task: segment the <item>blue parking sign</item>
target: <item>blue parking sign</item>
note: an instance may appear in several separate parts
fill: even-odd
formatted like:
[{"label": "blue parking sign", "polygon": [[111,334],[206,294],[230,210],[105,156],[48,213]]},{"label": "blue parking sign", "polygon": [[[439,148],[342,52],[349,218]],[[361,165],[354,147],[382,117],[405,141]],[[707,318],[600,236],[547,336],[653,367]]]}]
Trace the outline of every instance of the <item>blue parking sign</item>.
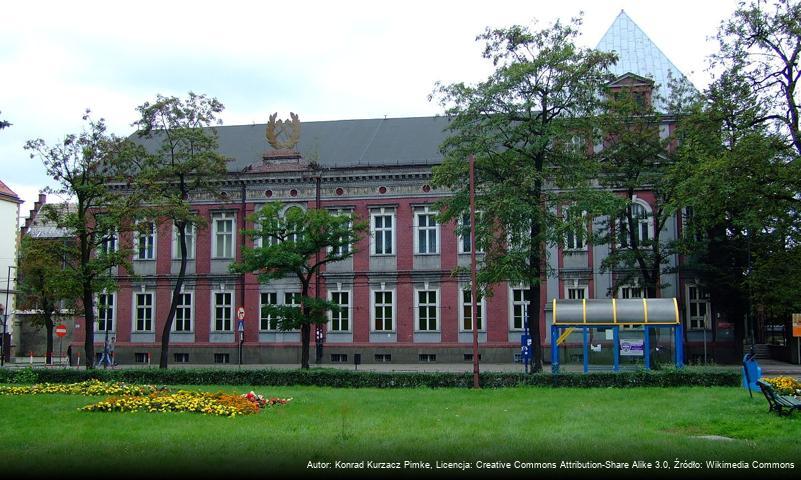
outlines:
[{"label": "blue parking sign", "polygon": [[531,346],[532,344],[530,336],[524,333],[521,337],[521,353],[523,358],[527,360],[531,358]]}]

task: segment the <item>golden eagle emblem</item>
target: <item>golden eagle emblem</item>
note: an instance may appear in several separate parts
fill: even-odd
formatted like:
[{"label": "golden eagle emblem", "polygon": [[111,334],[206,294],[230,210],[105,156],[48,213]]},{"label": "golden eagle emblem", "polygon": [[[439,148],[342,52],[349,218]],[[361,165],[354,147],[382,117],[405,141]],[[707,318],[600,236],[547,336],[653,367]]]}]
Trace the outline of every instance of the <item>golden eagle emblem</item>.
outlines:
[{"label": "golden eagle emblem", "polygon": [[277,120],[277,113],[270,114],[266,130],[266,137],[269,144],[274,148],[278,150],[291,149],[297,146],[300,136],[300,120],[297,114],[290,112],[290,116],[291,120]]}]

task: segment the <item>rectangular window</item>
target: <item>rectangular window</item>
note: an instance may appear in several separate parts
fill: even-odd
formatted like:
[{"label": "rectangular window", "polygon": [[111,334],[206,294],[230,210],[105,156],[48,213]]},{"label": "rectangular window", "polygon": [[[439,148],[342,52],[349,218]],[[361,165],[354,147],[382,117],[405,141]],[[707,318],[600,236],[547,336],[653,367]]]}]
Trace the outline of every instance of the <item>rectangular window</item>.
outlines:
[{"label": "rectangular window", "polygon": [[394,254],[394,246],[395,242],[394,235],[394,210],[390,208],[380,208],[372,211],[371,216],[371,223],[372,249],[371,253],[375,255],[390,255]]},{"label": "rectangular window", "polygon": [[174,356],[174,362],[177,363],[189,363],[189,353],[175,353]]},{"label": "rectangular window", "polygon": [[176,332],[192,332],[192,293],[180,293],[178,299],[173,329]]},{"label": "rectangular window", "polygon": [[374,357],[376,363],[390,363],[391,361],[391,354],[375,354]]},{"label": "rectangular window", "polygon": [[234,258],[234,241],[235,221],[233,213],[217,213],[212,215],[213,241],[213,258]]},{"label": "rectangular window", "polygon": [[526,288],[514,288],[512,291],[512,312],[511,330],[524,330],[528,306],[530,302],[530,289]]},{"label": "rectangular window", "polygon": [[394,312],[393,291],[374,291],[373,294],[373,309],[374,331],[392,331],[394,328]]},{"label": "rectangular window", "polygon": [[115,298],[116,294],[112,293],[108,294],[99,294],[97,298],[97,310],[98,314],[97,323],[97,331],[100,332],[110,331],[111,332],[115,331],[115,324],[114,320],[115,316]]},{"label": "rectangular window", "polygon": [[340,312],[332,311],[330,321],[331,331],[338,332],[345,332],[350,331],[350,313],[351,309],[350,300],[350,291],[331,291],[331,301],[340,307]]},{"label": "rectangular window", "polygon": [[587,286],[570,286],[566,288],[566,298],[572,300],[578,300],[587,298]]},{"label": "rectangular window", "polygon": [[[568,229],[565,235],[565,250],[580,251],[585,251],[587,248],[587,240],[588,234],[586,226],[587,218],[586,212],[580,212],[568,207],[565,213],[565,220],[568,225]],[[577,221],[580,225],[578,226],[574,225]]]},{"label": "rectangular window", "polygon": [[[630,205],[633,223],[635,224],[634,231],[634,240],[638,245],[651,239],[650,230],[651,231],[649,214],[646,208],[640,203],[633,203]],[[631,238],[629,231],[628,221],[625,210],[619,218],[617,235],[618,239],[618,245],[622,248],[630,248]]]},{"label": "rectangular window", "polygon": [[135,296],[135,316],[136,314],[135,330],[141,332],[148,332],[153,330],[153,293],[137,293]]},{"label": "rectangular window", "polygon": [[[635,285],[628,285],[619,287],[618,292],[618,298],[623,299],[636,299],[644,297],[643,293],[643,288],[639,286]],[[640,325],[623,325],[623,329],[641,329],[644,328]]]},{"label": "rectangular window", "polygon": [[118,248],[117,240],[118,238],[116,230],[113,229],[103,234],[99,248],[101,253],[107,255],[116,252]]},{"label": "rectangular window", "polygon": [[261,301],[260,330],[265,331],[274,331],[278,330],[278,319],[272,315],[269,314],[267,307],[269,305],[278,305],[278,299],[277,292],[262,292],[260,296]]},{"label": "rectangular window", "polygon": [[[472,362],[474,357],[473,354],[474,353],[464,353],[464,358],[463,356],[464,361],[467,361]],[[479,361],[481,361],[482,356],[483,355],[479,354]]]},{"label": "rectangular window", "polygon": [[[462,289],[461,295],[462,305],[462,329],[465,331],[472,331],[473,326],[472,319],[472,293],[470,288]],[[482,314],[483,300],[479,299],[477,303],[477,330],[483,330],[482,319]]]},{"label": "rectangular window", "polygon": [[689,328],[692,330],[711,330],[711,323],[709,320],[710,307],[709,294],[706,288],[696,285],[690,285],[688,288],[688,310]]},{"label": "rectangular window", "polygon": [[[464,214],[461,218],[458,228],[460,232],[458,236],[459,249],[459,253],[471,253],[470,223],[470,214]],[[483,253],[483,249],[479,248],[475,253]],[[480,212],[476,212],[476,216],[480,216]]]},{"label": "rectangular window", "polygon": [[151,221],[138,226],[136,233],[136,260],[155,260],[155,226]]},{"label": "rectangular window", "polygon": [[[185,234],[187,253],[187,259],[195,259],[195,238],[196,230],[194,225],[187,225],[185,228]],[[177,227],[173,226],[172,247],[172,259],[181,259],[180,244],[178,236],[178,231]]]},{"label": "rectangular window", "polygon": [[417,290],[417,331],[438,331],[438,302],[436,290]]},{"label": "rectangular window", "polygon": [[148,353],[146,352],[135,352],[134,355],[134,362],[137,363],[147,364],[150,363],[150,358]]},{"label": "rectangular window", "polygon": [[218,332],[228,332],[232,331],[233,306],[232,301],[233,294],[229,292],[214,292],[214,330]]},{"label": "rectangular window", "polygon": [[436,362],[437,357],[436,354],[419,354],[418,357],[418,361],[424,363],[429,363]]},{"label": "rectangular window", "polygon": [[226,364],[230,363],[230,354],[228,353],[214,353],[214,363],[217,364]]},{"label": "rectangular window", "polygon": [[436,213],[431,211],[428,207],[419,207],[414,209],[416,234],[415,237],[415,253],[420,254],[434,254],[438,253],[438,226],[436,220]]},{"label": "rectangular window", "polygon": [[[351,252],[352,246],[349,244],[344,244],[330,250],[332,254],[338,256],[345,256]],[[333,215],[348,215],[348,216],[352,215],[352,209],[335,209],[329,211]],[[352,221],[349,221],[347,225],[348,229],[352,229]]]},{"label": "rectangular window", "polygon": [[345,363],[349,360],[347,354],[331,354],[331,362],[334,363]]}]

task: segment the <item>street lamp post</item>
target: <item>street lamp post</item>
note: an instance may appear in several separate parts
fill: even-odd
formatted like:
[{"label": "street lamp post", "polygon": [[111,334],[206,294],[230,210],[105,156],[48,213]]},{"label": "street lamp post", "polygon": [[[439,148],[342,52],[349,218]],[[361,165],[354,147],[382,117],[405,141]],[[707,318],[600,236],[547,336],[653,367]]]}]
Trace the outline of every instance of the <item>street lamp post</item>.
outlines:
[{"label": "street lamp post", "polygon": [[6,347],[7,324],[9,305],[9,295],[11,287],[10,280],[11,280],[10,273],[12,268],[16,270],[17,267],[9,264],[7,272],[6,293],[5,305],[3,313],[2,336],[0,343],[0,366],[4,366],[6,354]]}]

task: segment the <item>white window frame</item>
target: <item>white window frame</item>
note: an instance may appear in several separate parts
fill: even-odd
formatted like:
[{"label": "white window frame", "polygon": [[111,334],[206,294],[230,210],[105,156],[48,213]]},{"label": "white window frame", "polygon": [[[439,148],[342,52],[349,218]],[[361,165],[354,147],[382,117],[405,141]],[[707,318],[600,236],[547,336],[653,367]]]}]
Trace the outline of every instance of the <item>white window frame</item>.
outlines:
[{"label": "white window frame", "polygon": [[[463,235],[459,234],[457,229],[458,249],[458,254],[470,254],[472,249],[465,249],[465,242],[470,242],[470,235]],[[469,223],[470,217],[469,213],[462,215],[458,222],[458,228],[464,228],[465,225]],[[475,251],[478,254],[482,254],[484,253],[483,249],[479,249]],[[477,220],[480,218],[481,212],[477,210],[476,215]],[[472,243],[470,246],[472,247]]]},{"label": "white window frame", "polygon": [[[619,299],[636,299],[647,298],[645,288],[635,281],[634,283],[630,284],[622,285],[618,286],[616,298]],[[630,330],[639,330],[643,329],[643,325],[623,325],[623,329]],[[631,296],[631,291],[636,289],[639,290],[639,296]],[[628,296],[624,296],[625,289],[629,290]]]},{"label": "white window frame", "polygon": [[[211,322],[210,329],[211,333],[233,333],[234,329],[234,291],[224,290],[215,290],[211,292],[211,313],[210,317]],[[217,329],[217,307],[226,308],[225,304],[220,306],[217,302],[217,294],[229,295],[230,303],[227,307],[228,313],[229,328],[225,329],[225,320],[223,317],[223,329]]]},{"label": "white window frame", "polygon": [[[528,287],[521,285],[514,286],[509,286],[509,331],[524,331],[525,327],[525,320],[528,307],[530,304],[530,300],[525,300],[525,295],[531,291]],[[520,323],[519,327],[515,326],[515,319],[517,316],[514,311],[517,307],[521,307]],[[518,290],[522,291],[520,302],[514,299],[514,293]]]},{"label": "white window frame", "polygon": [[[472,332],[472,321],[469,329],[464,329],[465,311],[465,307],[469,305],[464,302],[464,292],[466,291],[470,292],[472,298],[472,294],[470,285],[463,285],[459,287],[458,293],[459,317],[459,332]],[[481,323],[480,328],[477,329],[478,332],[486,332],[486,298],[481,298],[477,305],[481,319]],[[472,308],[471,304],[469,308]]]},{"label": "white window frame", "polygon": [[[416,255],[438,255],[440,250],[440,233],[439,235],[440,226],[436,219],[437,212],[426,206],[413,207],[414,243],[414,251]],[[434,224],[432,225],[420,225],[420,217],[426,218]],[[420,242],[420,234],[425,233],[425,240],[424,244]],[[433,250],[431,247],[432,235],[433,237]],[[426,251],[422,251],[424,246]]]},{"label": "white window frame", "polygon": [[[336,313],[332,311],[328,312],[330,331],[340,333],[348,333],[352,332],[352,328],[353,294],[351,289],[337,289],[335,290],[330,290],[328,296],[330,301],[334,302],[343,307],[343,311]],[[343,303],[335,302],[334,298],[334,294],[347,294],[348,298],[348,303]],[[347,322],[347,328],[345,329],[341,328],[343,313]],[[334,328],[334,322],[335,320],[339,321],[339,328]]]},{"label": "white window frame", "polygon": [[[440,315],[440,288],[435,288],[414,288],[414,331],[422,333],[433,333],[440,332],[440,326],[441,322]],[[433,308],[434,316],[434,328],[420,329],[420,307],[430,308]],[[421,305],[419,295],[421,292],[430,293],[434,293],[435,297],[434,303],[426,303]]]},{"label": "white window frame", "polygon": [[[104,292],[97,295],[95,299],[96,319],[95,331],[98,333],[104,333],[107,331],[111,333],[116,333],[116,328],[117,324],[116,320],[117,296],[116,292]],[[106,324],[109,320],[107,315],[110,313],[111,319],[110,318],[111,328],[107,329],[100,329],[101,315],[101,297],[105,297],[111,297],[111,309],[102,309],[107,311],[103,318],[104,326],[108,327]]]},{"label": "white window frame", "polygon": [[[707,288],[697,283],[686,284],[686,296],[687,330],[700,331],[706,330],[709,331],[712,329],[711,314],[711,303],[709,299],[709,293]],[[704,305],[706,314],[702,317],[698,315],[692,316],[692,304]],[[698,295],[705,291],[705,297],[700,297],[692,298],[691,289],[696,289]],[[699,325],[700,321],[703,321],[703,326]]]},{"label": "white window frame", "polygon": [[[150,333],[155,331],[155,314],[156,300],[155,292],[151,290],[146,290],[142,291],[132,291],[132,298],[133,307],[132,311],[133,315],[132,332],[139,333]],[[139,328],[140,317],[139,317],[140,309],[144,310],[149,310],[149,320],[143,318],[142,321],[145,322],[149,321],[150,325],[150,328]],[[143,306],[138,303],[140,295],[146,295],[150,297],[150,302],[149,306]]]},{"label": "white window frame", "polygon": [[[396,289],[371,289],[370,298],[370,308],[371,332],[378,333],[388,333],[396,331],[397,309],[397,302]],[[392,303],[390,304],[392,317],[391,320],[391,329],[376,329],[376,317],[375,313],[376,305],[376,293],[387,293],[391,294]],[[380,304],[386,308],[386,303]]]},{"label": "white window frame", "polygon": [[[181,302],[177,305],[176,313],[171,330],[172,333],[192,333],[194,330],[194,291],[187,290],[183,290],[179,293],[182,295],[189,295],[189,306],[183,304],[184,298],[180,298]],[[186,310],[188,307],[189,319],[189,328],[185,330],[177,330],[178,323],[177,323],[179,314],[177,313],[181,309]]]},{"label": "white window frame", "polygon": [[[652,240],[654,236],[653,211],[649,204],[635,195],[632,200],[631,206],[632,208],[632,218],[637,220],[637,241],[640,245],[643,241],[643,230],[647,233],[648,238],[645,240]],[[623,223],[628,221],[625,215],[618,217],[617,222],[616,243],[619,248],[630,248],[628,233],[624,236],[623,234]],[[637,218],[634,209],[636,207],[642,208],[645,218]]]},{"label": "white window frame", "polygon": [[[212,223],[212,259],[233,259],[236,255],[236,218],[236,214],[232,212],[216,212],[211,215]],[[223,251],[222,255],[218,255],[218,235],[230,235],[230,252]],[[231,231],[222,233],[218,232],[218,221],[227,221],[231,220]]]},{"label": "white window frame", "polygon": [[[344,245],[337,249],[329,247],[328,252],[337,255],[347,254],[352,251],[353,245],[349,243],[348,245]],[[334,208],[332,209],[328,209],[329,213],[336,216],[343,215],[353,215],[353,208]],[[352,221],[348,221],[348,228],[352,230]]]},{"label": "white window frame", "polygon": [[[141,261],[151,261],[156,259],[157,237],[158,230],[155,222],[148,221],[146,222],[137,222],[138,225],[149,224],[151,228],[150,232],[148,233],[137,230],[134,231],[134,259]],[[145,250],[146,254],[143,257],[141,248],[143,239],[145,239]],[[148,243],[150,243],[150,250],[147,249]]]},{"label": "white window frame", "polygon": [[[270,325],[273,320],[272,315],[268,314],[265,316],[263,312],[263,307],[266,305],[280,305],[279,301],[278,292],[274,290],[268,291],[259,291],[259,298],[260,305],[259,316],[259,330],[262,332],[275,332],[280,330],[278,327],[277,321],[274,329]],[[274,302],[270,302],[266,303],[262,301],[263,295],[274,296]],[[266,328],[264,328],[265,322],[266,322]]]},{"label": "white window frame", "polygon": [[[580,284],[576,282],[570,285],[566,284],[564,286],[564,299],[574,300],[589,299],[589,285],[585,284]],[[571,296],[571,292],[575,292],[572,299]]]},{"label": "white window frame", "polygon": [[[185,233],[187,244],[187,259],[192,261],[195,257],[196,233],[196,227],[192,224],[187,224],[185,228]],[[172,231],[172,260],[180,260],[180,246],[178,236],[178,228],[173,224]]]},{"label": "white window frame", "polygon": [[[588,243],[590,232],[587,227],[588,219],[588,215],[586,211],[581,211],[582,224],[581,222],[584,233],[583,237],[580,241],[581,245],[579,245],[579,236],[577,235],[578,231],[572,228],[565,232],[564,251],[569,252],[586,252],[588,248]],[[568,206],[564,210],[563,217],[566,222],[570,221],[569,216],[571,212]]]},{"label": "white window frame", "polygon": [[[379,207],[370,209],[370,253],[374,256],[392,256],[396,255],[396,229],[397,225],[396,216],[396,209],[393,207]],[[382,241],[382,250],[379,254],[377,246],[376,237],[379,230],[376,226],[376,217],[386,217],[391,218],[392,226],[388,228],[383,226],[379,229],[382,234],[382,240],[384,239],[384,235],[389,234],[391,238],[390,247],[392,251],[388,253],[383,251],[383,247],[386,241]]]},{"label": "white window frame", "polygon": [[99,246],[99,250],[107,255],[115,252],[119,250],[119,237],[118,230],[115,228],[108,232],[103,234],[101,242]]}]

